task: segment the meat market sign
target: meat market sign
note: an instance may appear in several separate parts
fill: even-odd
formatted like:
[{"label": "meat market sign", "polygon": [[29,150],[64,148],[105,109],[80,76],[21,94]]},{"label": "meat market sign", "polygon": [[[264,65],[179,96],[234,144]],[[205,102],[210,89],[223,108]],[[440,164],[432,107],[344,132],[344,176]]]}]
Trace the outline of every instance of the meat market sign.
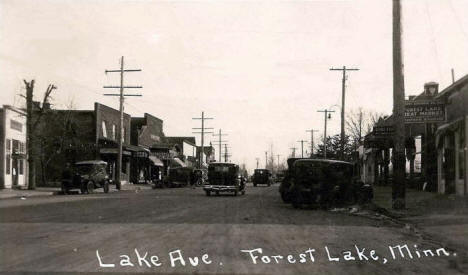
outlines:
[{"label": "meat market sign", "polygon": [[445,117],[445,103],[438,101],[405,101],[405,123],[431,123],[444,122],[446,118]]}]

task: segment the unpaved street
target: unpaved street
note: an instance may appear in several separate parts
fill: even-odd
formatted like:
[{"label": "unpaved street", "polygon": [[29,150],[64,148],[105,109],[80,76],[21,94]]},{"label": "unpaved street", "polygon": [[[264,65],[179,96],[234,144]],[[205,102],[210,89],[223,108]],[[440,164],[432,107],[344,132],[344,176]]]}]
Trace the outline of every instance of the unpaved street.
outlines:
[{"label": "unpaved street", "polygon": [[[87,272],[119,272],[253,274],[382,274],[403,273],[446,274],[458,273],[450,264],[457,256],[447,249],[449,256],[444,255],[442,249],[437,257],[437,245],[427,243],[395,223],[373,217],[352,215],[346,212],[335,212],[319,210],[297,210],[281,202],[276,185],[271,187],[247,187],[247,195],[236,197],[230,196],[206,197],[201,189],[186,188],[116,192],[108,194],[78,195],[33,198],[25,200],[9,199],[0,201],[0,272],[50,273]],[[405,251],[405,258],[401,257],[399,250],[395,248],[393,257],[389,246],[406,245],[410,248],[412,260]],[[425,256],[423,250],[431,250],[435,256]]]}]

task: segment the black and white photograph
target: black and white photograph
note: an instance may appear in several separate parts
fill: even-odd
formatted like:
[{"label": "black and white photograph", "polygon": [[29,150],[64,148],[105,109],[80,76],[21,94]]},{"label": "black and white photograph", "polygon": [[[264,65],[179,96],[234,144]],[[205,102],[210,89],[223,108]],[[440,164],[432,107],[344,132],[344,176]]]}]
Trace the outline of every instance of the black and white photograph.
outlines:
[{"label": "black and white photograph", "polygon": [[468,0],[0,0],[0,274],[380,274],[468,274]]}]

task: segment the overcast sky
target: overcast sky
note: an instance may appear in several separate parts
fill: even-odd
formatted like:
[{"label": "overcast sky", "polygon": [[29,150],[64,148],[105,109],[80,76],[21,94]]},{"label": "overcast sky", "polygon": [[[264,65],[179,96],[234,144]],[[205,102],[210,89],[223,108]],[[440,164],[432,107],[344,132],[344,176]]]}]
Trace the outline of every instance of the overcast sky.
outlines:
[{"label": "overcast sky", "polygon": [[[234,162],[246,164],[253,169],[258,156],[264,165],[264,153],[272,145],[283,161],[291,152],[290,147],[301,148],[297,140],[310,138],[305,129],[317,129],[316,140],[323,135],[324,119],[317,110],[331,108],[336,111],[329,123],[329,135],[339,133],[341,94],[341,73],[328,71],[330,67],[358,67],[360,71],[350,73],[347,84],[347,112],[359,108],[390,114],[392,109],[392,0],[296,1],[153,1],[68,0],[1,0],[0,5],[0,104],[22,105],[24,100],[18,95],[24,92],[23,79],[36,79],[36,97],[40,97],[50,82],[58,87],[53,96],[55,108],[64,108],[72,102],[76,109],[92,109],[96,101],[118,109],[118,99],[103,96],[103,85],[119,85],[118,74],[104,75],[104,69],[119,69],[119,56],[125,56],[127,68],[144,70],[126,74],[125,83],[142,85],[143,89],[135,90],[144,97],[127,98],[125,111],[133,116],[141,116],[145,111],[164,120],[164,133],[169,136],[193,136],[191,128],[201,126],[191,117],[199,117],[202,111],[215,119],[207,122],[207,126],[226,131]],[[468,73],[468,0],[403,0],[403,41],[406,95],[421,93],[424,82],[437,81],[442,89],[451,83],[451,67],[458,79]]]}]

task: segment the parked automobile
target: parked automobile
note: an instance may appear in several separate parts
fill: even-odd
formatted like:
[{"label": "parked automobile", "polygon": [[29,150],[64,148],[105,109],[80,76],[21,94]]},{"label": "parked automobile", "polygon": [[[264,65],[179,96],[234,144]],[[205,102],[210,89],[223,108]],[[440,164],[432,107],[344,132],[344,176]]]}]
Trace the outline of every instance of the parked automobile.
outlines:
[{"label": "parked automobile", "polygon": [[208,177],[207,174],[208,173],[206,169],[195,169],[194,168],[192,177],[193,176],[192,180],[194,181],[193,184],[195,184],[197,186],[201,186],[206,182]]},{"label": "parked automobile", "polygon": [[203,188],[207,196],[210,196],[213,191],[217,195],[223,192],[233,193],[235,197],[239,194],[245,195],[245,182],[243,178],[239,174],[239,166],[235,164],[231,163],[217,163],[210,163],[208,169],[208,181]]},{"label": "parked automobile", "polygon": [[288,158],[287,163],[287,169],[288,170],[284,171],[284,176],[280,183],[279,190],[282,200],[286,203],[290,203],[290,195],[289,191],[291,186],[291,180],[290,182],[291,176],[290,176],[292,169],[293,171],[293,163],[297,160],[302,158]]},{"label": "parked automobile", "polygon": [[291,202],[294,208],[299,208],[305,205],[318,205],[324,208],[328,208],[332,206],[338,206],[360,202],[365,202],[371,200],[373,195],[372,187],[361,182],[355,179],[353,173],[353,165],[349,162],[321,159],[291,159],[288,164],[289,169],[285,179],[280,187],[280,192],[282,197],[285,202]]},{"label": "parked automobile", "polygon": [[166,176],[163,180],[164,182],[167,187],[179,187],[188,186],[190,183],[191,176],[193,169],[189,167],[175,167],[173,168],[169,168],[167,178]]},{"label": "parked automobile", "polygon": [[68,194],[70,190],[75,189],[80,189],[81,193],[92,193],[97,188],[102,188],[105,193],[109,193],[109,185],[111,181],[107,172],[107,163],[103,161],[99,160],[91,160],[87,161],[83,161],[75,163],[73,167],[70,171],[70,178],[63,178],[61,187],[64,194]]},{"label": "parked automobile", "polygon": [[260,184],[264,184],[269,186],[273,183],[272,180],[272,176],[271,172],[267,169],[255,169],[254,171],[253,180],[253,184],[255,187]]}]

